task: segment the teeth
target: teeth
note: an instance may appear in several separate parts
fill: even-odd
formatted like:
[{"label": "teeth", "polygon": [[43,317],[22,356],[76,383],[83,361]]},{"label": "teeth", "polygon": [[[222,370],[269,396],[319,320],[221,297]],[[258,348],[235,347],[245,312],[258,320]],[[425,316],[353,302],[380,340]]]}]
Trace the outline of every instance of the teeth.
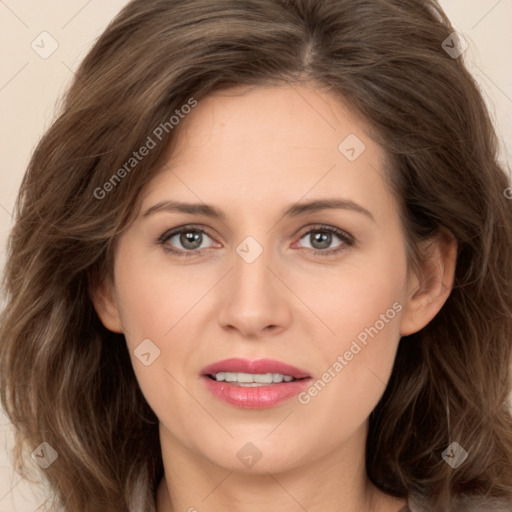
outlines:
[{"label": "teeth", "polygon": [[222,382],[220,381],[233,382],[250,387],[254,387],[263,384],[279,383],[284,381],[289,382],[296,379],[290,376],[276,373],[256,374],[243,373],[223,372],[219,372],[213,376],[217,382]]}]

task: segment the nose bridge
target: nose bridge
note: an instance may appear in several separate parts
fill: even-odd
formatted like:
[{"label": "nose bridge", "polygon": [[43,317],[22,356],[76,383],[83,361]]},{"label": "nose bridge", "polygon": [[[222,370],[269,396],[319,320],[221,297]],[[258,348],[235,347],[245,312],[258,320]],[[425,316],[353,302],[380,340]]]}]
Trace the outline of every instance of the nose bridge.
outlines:
[{"label": "nose bridge", "polygon": [[242,240],[235,249],[236,255],[234,259],[233,280],[233,284],[243,297],[247,296],[249,297],[268,292],[269,287],[273,289],[273,283],[269,283],[274,278],[268,267],[271,266],[271,255],[272,251],[267,241],[269,237],[266,238],[264,243],[260,243],[255,237],[249,235]]},{"label": "nose bridge", "polygon": [[[287,309],[282,292],[279,288],[279,282],[269,268],[273,267],[273,250],[261,243],[253,236],[247,236],[235,248],[233,268],[228,279],[229,284],[224,298],[219,320],[223,325],[234,327],[244,334],[254,335],[269,326],[282,326],[288,319]],[[269,240],[271,236],[264,239]]]}]

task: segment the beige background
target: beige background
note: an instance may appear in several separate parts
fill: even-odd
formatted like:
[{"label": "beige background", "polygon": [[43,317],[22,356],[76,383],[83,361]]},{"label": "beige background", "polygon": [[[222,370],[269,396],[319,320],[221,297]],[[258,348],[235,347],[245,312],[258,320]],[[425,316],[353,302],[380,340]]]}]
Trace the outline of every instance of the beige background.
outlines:
[{"label": "beige background", "polygon": [[[82,0],[43,2],[32,0],[0,0],[2,63],[0,70],[0,101],[2,116],[0,126],[1,153],[0,188],[0,270],[5,262],[4,246],[6,237],[11,225],[11,213],[19,185],[31,153],[38,139],[51,122],[58,97],[65,89],[79,63],[101,31],[127,1],[121,0],[110,0],[106,2],[95,0]],[[512,16],[512,0],[440,0],[458,32],[462,33],[470,45],[464,56],[469,67],[481,85],[492,113],[501,141],[501,159],[510,171],[512,159],[512,34],[510,27]],[[30,512],[41,510],[39,506],[43,501],[41,491],[22,481],[12,470],[9,459],[9,447],[12,440],[12,429],[0,410],[0,512]],[[56,50],[49,56],[45,55],[57,45]]]}]

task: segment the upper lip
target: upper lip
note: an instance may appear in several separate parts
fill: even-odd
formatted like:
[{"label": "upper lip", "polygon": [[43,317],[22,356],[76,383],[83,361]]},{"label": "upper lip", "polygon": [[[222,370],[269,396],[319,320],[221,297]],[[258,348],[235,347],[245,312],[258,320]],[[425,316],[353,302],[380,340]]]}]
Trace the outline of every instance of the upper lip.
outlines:
[{"label": "upper lip", "polygon": [[297,379],[310,377],[309,373],[303,370],[279,361],[270,359],[249,360],[238,358],[232,358],[216,362],[205,367],[201,372],[202,375],[214,375],[220,372],[243,373],[259,374],[276,373],[290,376]]}]

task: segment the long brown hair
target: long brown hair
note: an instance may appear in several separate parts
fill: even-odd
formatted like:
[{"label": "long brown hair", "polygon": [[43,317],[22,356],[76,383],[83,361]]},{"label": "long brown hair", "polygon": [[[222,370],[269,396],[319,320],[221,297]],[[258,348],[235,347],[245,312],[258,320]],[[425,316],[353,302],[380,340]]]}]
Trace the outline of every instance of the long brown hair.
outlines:
[{"label": "long brown hair", "polygon": [[[497,140],[478,87],[463,64],[463,56],[450,55],[443,42],[454,48],[452,26],[435,0],[133,0],[114,19],[82,62],[56,119],[37,146],[23,180],[15,211],[15,224],[10,235],[4,281],[6,300],[0,327],[0,376],[2,404],[17,430],[16,467],[23,472],[23,451],[47,442],[58,454],[58,460],[42,471],[55,493],[55,501],[69,512],[154,511],[156,487],[163,474],[157,419],[138,387],[123,335],[107,331],[98,319],[89,296],[89,288],[111,272],[115,242],[136,212],[141,192],[158,171],[181,126],[170,118],[213,92],[234,86],[312,82],[338,96],[368,121],[388,156],[388,177],[399,202],[413,266],[421,260],[417,243],[446,228],[458,239],[458,254],[454,289],[438,315],[421,332],[401,338],[393,372],[384,395],[372,413],[367,444],[367,474],[376,487],[396,496],[409,498],[430,511],[454,510],[473,495],[512,502],[512,421],[508,399],[511,386],[512,326],[512,202],[505,197],[508,178],[497,162]],[[443,451],[455,440],[470,454],[461,466],[454,470],[442,458]],[[155,144],[143,159],[133,154],[147,144],[150,136]]]}]

